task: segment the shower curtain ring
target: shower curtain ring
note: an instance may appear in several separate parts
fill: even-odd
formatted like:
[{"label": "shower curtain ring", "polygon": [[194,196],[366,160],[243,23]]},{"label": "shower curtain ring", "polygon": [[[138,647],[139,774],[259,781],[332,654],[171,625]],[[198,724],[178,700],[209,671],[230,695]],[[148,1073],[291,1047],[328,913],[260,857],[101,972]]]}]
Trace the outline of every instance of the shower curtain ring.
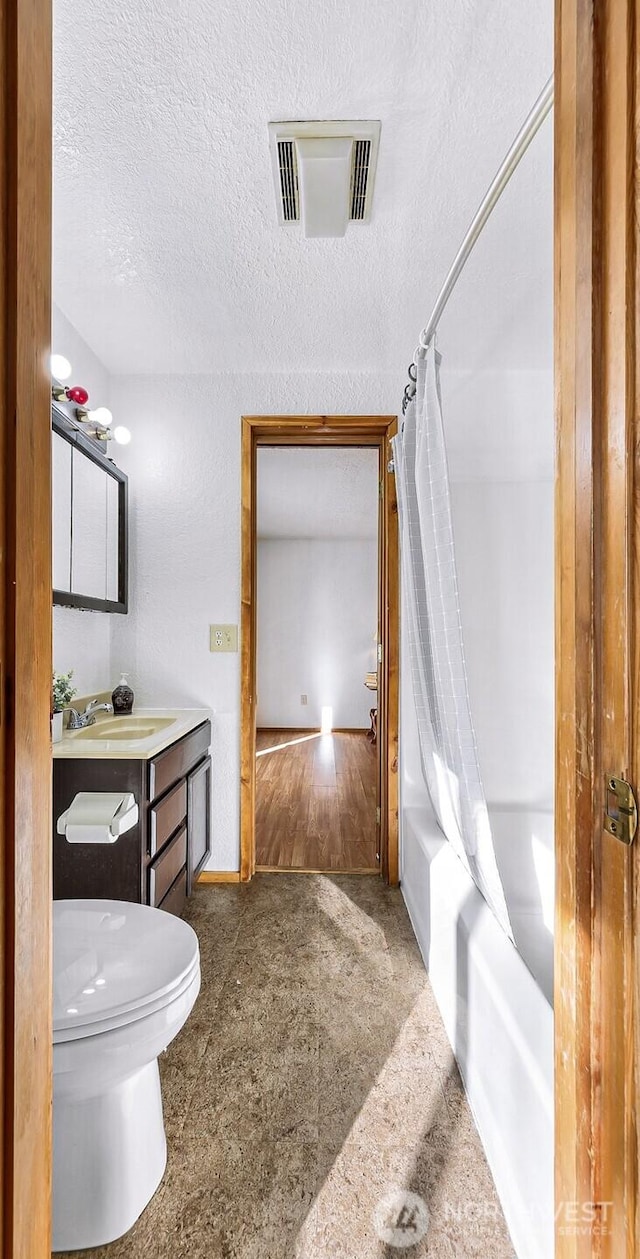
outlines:
[{"label": "shower curtain ring", "polygon": [[411,381],[416,382],[417,380],[417,369],[415,363],[412,361],[408,368],[408,374]]},{"label": "shower curtain ring", "polygon": [[415,386],[410,383],[405,386],[402,404],[402,413],[405,414],[407,407],[415,396]]}]

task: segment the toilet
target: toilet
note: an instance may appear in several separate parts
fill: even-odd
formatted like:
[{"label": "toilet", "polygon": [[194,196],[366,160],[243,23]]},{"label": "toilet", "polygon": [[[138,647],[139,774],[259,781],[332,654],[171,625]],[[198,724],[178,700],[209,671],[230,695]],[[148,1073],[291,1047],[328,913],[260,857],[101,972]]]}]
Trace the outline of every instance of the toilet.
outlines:
[{"label": "toilet", "polygon": [[123,1235],[135,1223],[159,1185],[166,1167],[166,1144],[157,1058],[185,1024],[198,995],[201,980],[198,938],[190,926],[170,913],[133,903],[104,900],[60,900],[53,903],[53,1247],[56,1252],[101,1246]]}]

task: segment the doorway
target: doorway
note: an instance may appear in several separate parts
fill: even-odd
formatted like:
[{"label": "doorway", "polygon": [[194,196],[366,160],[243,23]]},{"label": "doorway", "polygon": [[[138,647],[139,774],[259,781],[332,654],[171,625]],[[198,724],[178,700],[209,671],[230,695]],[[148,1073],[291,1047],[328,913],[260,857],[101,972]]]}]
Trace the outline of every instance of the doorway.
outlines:
[{"label": "doorway", "polygon": [[377,816],[380,780],[377,732],[377,663],[379,632],[379,524],[380,508],[378,451],[370,447],[259,447],[257,454],[257,585],[256,639],[257,675],[256,802],[256,870],[378,873],[379,863]]},{"label": "doorway", "polygon": [[[397,742],[398,738],[398,566],[397,509],[389,443],[397,425],[395,416],[283,417],[243,417],[242,505],[241,858],[241,880],[248,881],[257,869],[380,871],[390,884],[398,882]],[[314,618],[304,611],[310,588],[321,601],[315,620],[331,619],[327,605],[340,603],[335,574],[326,584],[324,606],[318,586],[319,568],[310,587],[309,546],[313,544],[314,562],[336,567],[328,554],[328,544],[346,542],[344,521],[318,523],[323,511],[320,493],[315,529],[338,536],[298,539],[270,536],[285,530],[310,529],[308,502],[306,527],[300,524],[305,499],[296,488],[295,471],[311,474],[313,448],[324,447],[324,466],[328,471],[342,451],[352,470],[358,466],[357,453],[372,477],[375,529],[369,519],[359,525],[370,547],[359,547],[362,570],[365,549],[376,587],[369,591],[371,607],[358,619],[357,650],[350,649],[341,682],[337,677],[338,646],[323,654],[324,664],[308,663],[309,684],[299,682],[305,650],[299,630],[302,615],[312,636]],[[280,666],[283,633],[287,634],[286,669]],[[260,585],[264,592],[261,636],[259,612]],[[353,548],[341,561],[356,565]],[[268,488],[270,475],[281,493]],[[291,605],[283,608],[286,587]],[[341,617],[343,645],[346,621]]]}]

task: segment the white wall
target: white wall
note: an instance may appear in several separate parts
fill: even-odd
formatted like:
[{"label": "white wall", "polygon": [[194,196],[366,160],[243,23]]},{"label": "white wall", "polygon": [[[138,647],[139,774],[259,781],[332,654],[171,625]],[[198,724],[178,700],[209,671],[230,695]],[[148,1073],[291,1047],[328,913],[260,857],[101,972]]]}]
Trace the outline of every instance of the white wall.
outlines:
[{"label": "white wall", "polygon": [[[79,694],[84,695],[110,689],[113,684],[113,672],[111,666],[111,650],[113,614],[55,607],[53,611],[53,667],[58,673],[73,670],[73,682]],[[106,368],[55,304],[52,313],[52,345],[54,352],[65,355],[72,364],[73,371],[69,384],[83,384],[89,392],[91,405],[109,405],[110,391],[110,379]]]},{"label": "white wall", "polygon": [[[368,539],[259,539],[258,544],[257,675],[258,727],[320,727],[322,706],[332,706],[334,728],[368,728],[369,711],[376,698],[364,687],[364,674],[376,668],[375,634],[377,623],[377,541]],[[301,693],[308,695],[308,705],[301,705]]]},{"label": "white wall", "polygon": [[56,672],[67,673],[73,669],[73,685],[79,695],[87,695],[112,689],[113,673],[111,666],[111,635],[109,622],[110,614],[59,607],[53,609],[53,667]]},{"label": "white wall", "polygon": [[113,663],[116,671],[126,669],[141,704],[207,704],[213,708],[213,812],[211,869],[237,869],[239,856],[239,656],[209,652],[208,624],[215,622],[238,623],[240,567],[240,418],[242,414],[294,413],[396,414],[405,378],[402,369],[391,375],[272,374],[261,376],[121,377],[112,379],[112,410],[131,429],[134,440],[118,459],[130,477],[130,615],[127,619],[113,618]]},{"label": "white wall", "polygon": [[109,406],[110,390],[110,376],[102,361],[81,336],[60,309],[54,304],[52,308],[52,351],[65,356],[72,365],[72,374],[67,384],[84,386],[89,393],[89,407]]},{"label": "white wall", "polygon": [[[209,653],[208,627],[211,622],[238,622],[240,563],[240,418],[243,413],[395,413],[404,387],[404,375],[275,375],[113,378],[110,403],[119,420],[131,428],[134,441],[118,455],[131,480],[130,616],[113,619],[112,674],[128,670],[140,704],[209,704],[214,711],[213,846],[210,869],[238,869],[239,753],[239,657]],[[443,368],[444,410],[450,453],[463,623],[482,772],[487,776],[487,790],[503,799],[505,791],[540,803],[552,780],[553,749],[551,693],[553,678],[551,618],[553,571],[550,550],[553,419],[549,374],[518,372],[446,376]],[[529,470],[533,488],[520,490]]]}]

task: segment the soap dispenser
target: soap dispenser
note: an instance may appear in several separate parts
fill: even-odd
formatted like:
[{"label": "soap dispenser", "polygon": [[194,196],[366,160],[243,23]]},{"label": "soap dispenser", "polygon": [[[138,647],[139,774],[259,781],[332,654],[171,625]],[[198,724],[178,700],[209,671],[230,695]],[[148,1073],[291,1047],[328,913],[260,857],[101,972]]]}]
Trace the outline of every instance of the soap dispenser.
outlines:
[{"label": "soap dispenser", "polygon": [[112,701],[114,713],[120,715],[131,714],[134,702],[134,693],[127,681],[127,673],[122,673],[119,684],[114,690],[112,694]]}]

